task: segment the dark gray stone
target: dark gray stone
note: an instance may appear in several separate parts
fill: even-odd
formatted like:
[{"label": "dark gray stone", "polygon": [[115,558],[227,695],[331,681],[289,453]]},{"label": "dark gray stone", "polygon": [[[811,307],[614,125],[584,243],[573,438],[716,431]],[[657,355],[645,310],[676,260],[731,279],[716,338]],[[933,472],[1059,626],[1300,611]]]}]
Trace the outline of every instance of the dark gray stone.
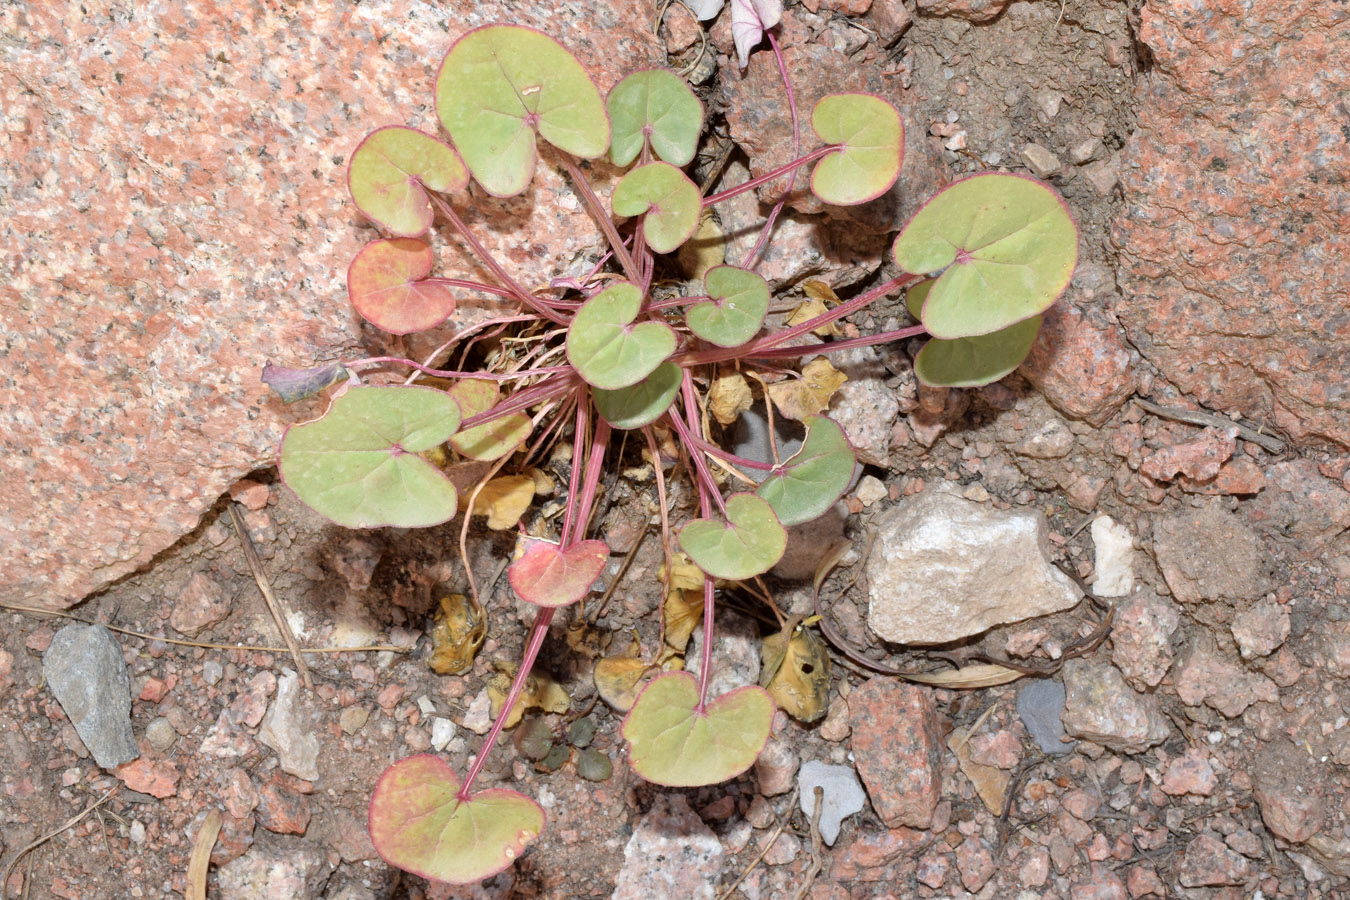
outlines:
[{"label": "dark gray stone", "polygon": [[1042,752],[1053,755],[1070,753],[1076,743],[1061,741],[1066,735],[1061,718],[1066,699],[1066,691],[1062,683],[1048,679],[1034,679],[1024,683],[1017,693],[1017,711],[1024,725]]},{"label": "dark gray stone", "polygon": [[99,625],[71,624],[57,632],[43,658],[43,671],[45,680],[95,761],[106,770],[138,758],[139,754],[130,719],[131,699],[129,679],[120,646],[109,630]]}]

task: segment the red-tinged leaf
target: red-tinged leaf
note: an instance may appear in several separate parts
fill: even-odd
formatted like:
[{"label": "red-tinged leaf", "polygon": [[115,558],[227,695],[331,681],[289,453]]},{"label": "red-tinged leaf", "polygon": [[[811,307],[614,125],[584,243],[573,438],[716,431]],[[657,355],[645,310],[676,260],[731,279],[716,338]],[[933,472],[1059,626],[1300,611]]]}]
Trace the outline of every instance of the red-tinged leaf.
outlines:
[{"label": "red-tinged leaf", "polygon": [[469,884],[483,880],[509,867],[543,828],[545,817],[542,807],[521,793],[503,789],[487,789],[464,799],[458,796],[462,782],[450,766],[436,756],[424,754],[401,759],[382,774],[370,802],[368,828],[374,847],[388,863],[425,878],[455,884]]},{"label": "red-tinged leaf", "polygon": [[456,300],[450,288],[439,282],[426,280],[434,264],[434,253],[428,243],[410,238],[375,240],[362,249],[353,260],[348,270],[348,289],[351,303],[365,319],[385,331],[395,334],[407,334],[425,330],[441,324],[455,309]]},{"label": "red-tinged leaf", "polygon": [[586,596],[605,567],[609,554],[609,547],[600,540],[589,540],[570,545],[566,550],[549,541],[532,539],[521,557],[508,568],[508,580],[515,592],[526,601],[542,607],[560,607],[572,604]]}]

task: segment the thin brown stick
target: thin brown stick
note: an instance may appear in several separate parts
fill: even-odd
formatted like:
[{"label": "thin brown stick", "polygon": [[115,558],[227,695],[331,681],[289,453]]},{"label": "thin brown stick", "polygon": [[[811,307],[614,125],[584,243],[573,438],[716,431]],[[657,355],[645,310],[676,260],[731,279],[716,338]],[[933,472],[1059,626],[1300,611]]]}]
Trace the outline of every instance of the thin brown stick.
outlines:
[{"label": "thin brown stick", "polygon": [[624,576],[630,567],[637,553],[650,530],[651,522],[647,521],[626,555],[619,569],[598,603],[594,615],[589,619],[592,625],[596,624]]},{"label": "thin brown stick", "polygon": [[219,808],[213,807],[208,812],[194,840],[189,862],[185,892],[185,900],[207,900],[207,879],[211,853],[221,829],[223,819]]},{"label": "thin brown stick", "polygon": [[[120,789],[121,785],[119,784],[111,788],[92,804],[57,828],[41,836],[19,850],[15,857],[9,862],[0,878],[0,892],[4,891],[15,866],[30,852],[61,833],[73,827],[100,807]],[[25,877],[25,894],[30,879]]]},{"label": "thin brown stick", "polygon": [[1272,453],[1282,453],[1285,449],[1285,443],[1279,439],[1258,430],[1234,421],[1225,416],[1205,412],[1163,407],[1136,396],[1132,401],[1146,411],[1156,416],[1203,427],[1236,428],[1239,437],[1247,441],[1257,444]]},{"label": "thin brown stick", "polygon": [[309,669],[303,658],[286,616],[286,610],[273,591],[236,501],[230,501],[229,508],[232,522],[239,537],[246,561],[258,587],[266,602],[306,688],[313,691],[313,684]]},{"label": "thin brown stick", "polygon": [[[172,645],[217,650],[243,650],[253,652],[286,653],[288,648],[260,645],[226,644],[175,639],[105,624],[68,613],[0,601],[0,609],[35,615],[57,617],[92,625],[100,625],[114,632],[147,640],[157,641]],[[354,647],[299,648],[301,653],[325,654],[386,651],[397,653],[410,653],[413,649],[388,645],[369,645]]]},{"label": "thin brown stick", "polygon": [[804,875],[804,880],[794,895],[793,900],[804,900],[814,881],[823,867],[822,842],[819,825],[823,807],[824,790],[821,785],[816,785],[813,790],[814,803],[810,823],[810,832],[812,848],[812,866]]}]

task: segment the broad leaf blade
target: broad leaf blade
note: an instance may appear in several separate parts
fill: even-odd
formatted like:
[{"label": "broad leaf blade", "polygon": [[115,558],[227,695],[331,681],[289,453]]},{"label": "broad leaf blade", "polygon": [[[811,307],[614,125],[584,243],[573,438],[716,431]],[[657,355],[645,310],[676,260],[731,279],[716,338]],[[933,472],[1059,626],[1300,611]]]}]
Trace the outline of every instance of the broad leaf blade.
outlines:
[{"label": "broad leaf blade", "polygon": [[1078,229],[1056,192],[1029,177],[996,173],[974,175],[951,184],[928,202],[897,237],[893,250],[896,264],[906,272],[925,274],[943,270],[923,305],[923,324],[934,337],[948,339],[993,333],[1041,313],[1055,301],[1069,283],[1077,258]]},{"label": "broad leaf blade", "polygon": [[511,790],[493,789],[482,791],[465,800],[459,798],[460,779],[444,761],[427,753],[402,759],[382,774],[369,805],[369,832],[375,848],[388,863],[425,878],[455,884],[469,884],[485,879],[509,867],[543,828],[545,817],[542,807],[524,795]]},{"label": "broad leaf blade", "polygon": [[698,225],[701,208],[701,196],[697,186],[679,169],[666,163],[651,163],[634,169],[624,175],[615,188],[612,197],[612,207],[615,215],[627,217],[645,214],[643,221],[643,234],[649,246],[658,253],[668,253],[676,249],[692,236]]},{"label": "broad leaf blade", "polygon": [[810,521],[820,516],[841,497],[851,481],[856,463],[855,455],[841,427],[826,416],[810,416],[803,420],[809,431],[799,451],[782,465],[775,467],[755,493],[769,503],[781,523],[787,527]]},{"label": "broad leaf blade", "polygon": [[572,604],[585,597],[601,574],[608,560],[610,548],[601,540],[586,540],[563,549],[551,542],[539,539],[526,539],[530,542],[521,556],[508,567],[508,579],[513,589],[523,600],[542,607],[559,607]]},{"label": "broad leaf blade", "polygon": [[417,454],[446,441],[456,430],[461,419],[458,404],[440,390],[416,386],[364,386],[347,389],[321,418],[290,427],[283,437],[278,464],[283,480],[307,505],[340,525],[353,528],[386,526],[421,527],[447,522],[457,511],[456,489],[438,468]]},{"label": "broad leaf blade", "polygon": [[855,205],[875,199],[890,189],[898,177],[903,156],[904,132],[899,112],[889,103],[871,94],[852,93],[826,96],[817,103],[812,114],[812,127],[824,142],[844,147],[841,151],[829,154],[820,160],[813,171],[811,181],[812,191],[824,202],[837,205]]},{"label": "broad leaf blade", "polygon": [[749,493],[737,493],[728,497],[725,503],[727,522],[709,519],[696,519],[684,525],[679,532],[679,546],[699,568],[713,577],[739,581],[766,572],[776,564],[786,549],[787,535],[769,503],[760,497]]},{"label": "broad leaf blade", "polygon": [[698,707],[698,681],[693,675],[681,671],[658,676],[643,690],[625,719],[620,733],[630,743],[629,756],[633,770],[648,781],[668,786],[685,787],[708,785],[726,781],[746,771],[753,764],[769,738],[775,707],[767,692],[755,685],[739,688],[717,698],[700,711]]},{"label": "broad leaf blade", "polygon": [[542,32],[515,25],[490,25],[471,30],[458,39],[446,55],[436,81],[437,113],[475,179],[493,196],[512,196],[523,191],[533,177],[536,161],[535,133],[564,152],[586,159],[600,158],[609,148],[610,128],[603,100],[583,68],[571,53]]},{"label": "broad leaf blade", "polygon": [[425,330],[441,324],[455,309],[455,297],[450,288],[441,283],[424,281],[431,271],[434,261],[434,254],[429,244],[413,238],[375,240],[362,248],[350,265],[347,278],[349,298],[357,312],[370,322],[385,331],[402,335]]},{"label": "broad leaf blade", "polygon": [[620,81],[608,94],[607,105],[613,131],[610,150],[611,162],[620,167],[628,166],[639,156],[645,140],[660,159],[680,168],[692,161],[703,126],[703,106],[685,81],[670,71],[662,69],[649,69],[632,73]]},{"label": "broad leaf blade", "polygon": [[736,347],[749,341],[761,329],[770,301],[770,290],[764,278],[756,273],[745,269],[724,265],[709,269],[705,276],[705,287],[712,301],[695,304],[687,312],[686,321],[691,331],[700,338],[721,347]]},{"label": "broad leaf blade", "polygon": [[[461,431],[450,439],[451,446],[464,457],[481,461],[493,461],[512,452],[526,440],[532,428],[531,418],[522,414],[511,414]],[[463,418],[467,419],[488,411],[496,404],[500,393],[499,383],[488,379],[461,379],[447,392],[460,404]]]},{"label": "broad leaf blade", "polygon": [[933,338],[922,348],[915,359],[915,374],[922,383],[936,387],[979,387],[999,380],[1014,371],[1028,355],[1037,335],[1042,317],[1038,315],[990,334],[948,340]]},{"label": "broad leaf blade", "polygon": [[354,200],[363,213],[396,236],[416,237],[425,233],[433,223],[433,210],[425,191],[450,192],[466,187],[468,174],[458,155],[452,147],[417,130],[400,126],[379,128],[366,137],[353,153],[348,170],[348,186]]},{"label": "broad leaf blade", "polygon": [[674,331],[663,322],[649,321],[632,324],[640,311],[642,296],[637,287],[627,282],[617,282],[590,299],[577,311],[566,340],[566,350],[569,361],[585,381],[597,388],[608,390],[626,387],[644,379],[674,352],[677,341]]},{"label": "broad leaf blade", "polygon": [[613,390],[594,389],[593,397],[596,408],[602,417],[614,428],[627,430],[639,428],[656,420],[669,408],[682,383],[683,369],[677,364],[668,360],[659,365],[650,375],[633,385]]}]

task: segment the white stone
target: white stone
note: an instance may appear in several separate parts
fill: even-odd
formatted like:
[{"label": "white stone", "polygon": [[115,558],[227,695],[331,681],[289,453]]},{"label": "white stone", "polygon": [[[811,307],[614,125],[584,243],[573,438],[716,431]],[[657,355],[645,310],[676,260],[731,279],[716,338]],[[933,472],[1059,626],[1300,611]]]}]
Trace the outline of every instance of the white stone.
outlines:
[{"label": "white stone", "polygon": [[469,707],[465,713],[461,726],[477,734],[486,734],[491,727],[491,702],[485,687],[471,702]]},{"label": "white stone", "polygon": [[822,801],[819,825],[821,836],[827,845],[833,846],[839,834],[843,820],[861,811],[866,801],[866,795],[854,769],[847,766],[829,765],[816,759],[802,764],[798,776],[800,809],[809,821],[815,810],[815,787],[822,787]]},{"label": "white stone", "polygon": [[282,771],[308,781],[316,781],[319,776],[317,765],[319,741],[315,728],[299,707],[301,685],[299,676],[291,669],[285,669],[278,680],[276,694],[261,725],[258,735],[259,741],[277,752]]},{"label": "white stone", "polygon": [[1133,566],[1135,555],[1133,538],[1128,529],[1108,516],[1103,515],[1096,518],[1091,525],[1091,534],[1095,547],[1095,580],[1092,586],[1093,593],[1100,597],[1119,597],[1131,594],[1134,586]]},{"label": "white stone", "polygon": [[1039,178],[1047,178],[1059,171],[1062,166],[1057,156],[1045,147],[1035,143],[1030,143],[1023,149],[1022,159],[1029,169]]},{"label": "white stone", "polygon": [[888,495],[887,488],[879,479],[871,475],[865,475],[859,482],[856,492],[856,497],[866,507],[870,507],[875,503]]},{"label": "white stone", "polygon": [[455,737],[456,725],[449,719],[441,717],[432,717],[431,746],[439,752],[444,750]]},{"label": "white stone", "polygon": [[647,900],[666,897],[693,900],[712,900],[716,895],[725,855],[721,842],[690,807],[684,794],[657,794],[654,805],[638,822],[624,850],[625,861],[619,873],[611,900]]},{"label": "white stone", "polygon": [[877,539],[866,565],[869,601],[868,625],[883,640],[905,644],[945,643],[981,633],[994,626],[1062,611],[1079,603],[1080,593],[1070,578],[1049,562],[1048,525],[1042,514],[1034,511],[999,511],[957,496],[950,485],[940,484],[904,500],[878,518]]}]

